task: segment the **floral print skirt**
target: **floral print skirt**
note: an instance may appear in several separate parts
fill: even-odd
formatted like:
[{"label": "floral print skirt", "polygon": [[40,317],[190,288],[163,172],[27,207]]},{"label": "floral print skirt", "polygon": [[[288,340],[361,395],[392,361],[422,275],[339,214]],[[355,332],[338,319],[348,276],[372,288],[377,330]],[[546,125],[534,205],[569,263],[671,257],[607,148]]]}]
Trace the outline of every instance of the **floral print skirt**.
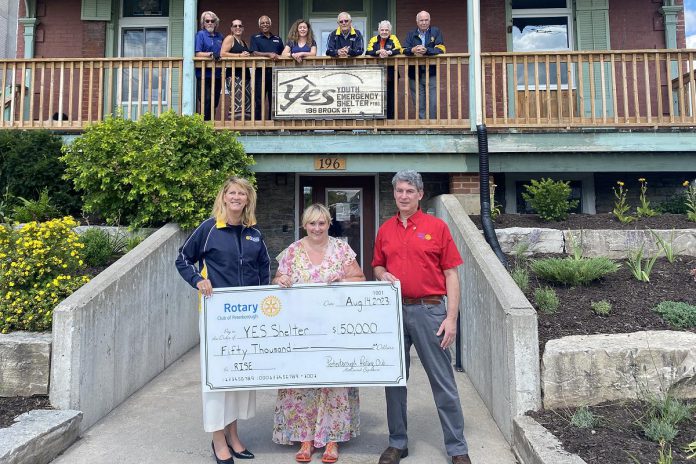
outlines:
[{"label": "floral print skirt", "polygon": [[277,397],[274,416],[273,441],[280,444],[292,444],[297,442],[312,441],[314,447],[321,448],[331,441],[344,442],[355,436],[359,435],[359,396],[358,389],[354,387],[341,387],[337,388],[280,389]]}]

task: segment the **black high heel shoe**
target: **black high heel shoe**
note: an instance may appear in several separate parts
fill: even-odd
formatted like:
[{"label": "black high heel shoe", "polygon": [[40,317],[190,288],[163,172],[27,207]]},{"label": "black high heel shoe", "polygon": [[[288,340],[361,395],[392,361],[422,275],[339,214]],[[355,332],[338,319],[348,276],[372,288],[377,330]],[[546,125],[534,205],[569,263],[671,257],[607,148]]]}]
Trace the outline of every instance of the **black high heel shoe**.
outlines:
[{"label": "black high heel shoe", "polygon": [[226,442],[229,449],[234,458],[241,459],[253,459],[256,457],[255,456],[252,452],[247,449],[245,449],[241,452],[236,452],[231,445],[227,441],[227,436],[226,438]]},{"label": "black high heel shoe", "polygon": [[211,445],[215,459],[217,464],[234,464],[234,458],[232,457],[223,460],[223,459],[218,458],[214,447],[214,443],[212,442],[211,441]]}]

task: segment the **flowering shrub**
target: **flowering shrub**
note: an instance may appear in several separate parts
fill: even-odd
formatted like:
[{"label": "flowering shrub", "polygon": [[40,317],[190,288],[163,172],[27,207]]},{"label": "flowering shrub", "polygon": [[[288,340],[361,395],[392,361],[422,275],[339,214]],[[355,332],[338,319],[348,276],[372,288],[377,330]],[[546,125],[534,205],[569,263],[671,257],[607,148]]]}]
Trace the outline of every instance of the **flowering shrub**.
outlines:
[{"label": "flowering shrub", "polygon": [[696,222],[696,184],[691,185],[688,181],[684,181],[683,186],[685,189],[687,216],[690,221]]},{"label": "flowering shrub", "polygon": [[539,181],[532,179],[530,184],[523,187],[527,190],[521,194],[525,201],[529,202],[532,207],[542,220],[549,221],[562,221],[567,219],[570,211],[578,205],[579,201],[569,199],[572,190],[569,182],[557,181],[543,178]]},{"label": "flowering shrub", "polygon": [[51,328],[53,307],[89,280],[88,276],[79,276],[76,271],[84,265],[80,253],[84,245],[80,242],[76,233],[72,230],[77,224],[73,218],[67,217],[41,223],[31,222],[16,230],[7,225],[0,225],[0,333],[6,333],[12,330],[42,331]]},{"label": "flowering shrub", "polygon": [[626,213],[631,209],[627,202],[627,193],[628,189],[624,188],[624,181],[617,181],[618,190],[614,187],[611,189],[614,191],[614,195],[616,199],[612,213],[620,222],[625,223],[629,223],[635,220],[636,218]]}]

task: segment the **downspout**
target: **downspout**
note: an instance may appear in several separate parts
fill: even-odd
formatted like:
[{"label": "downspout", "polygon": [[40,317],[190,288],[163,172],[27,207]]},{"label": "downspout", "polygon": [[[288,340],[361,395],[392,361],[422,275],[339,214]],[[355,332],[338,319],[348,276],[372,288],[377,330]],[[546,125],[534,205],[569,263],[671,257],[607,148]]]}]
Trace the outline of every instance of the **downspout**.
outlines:
[{"label": "downspout", "polygon": [[480,200],[481,217],[482,227],[485,239],[492,249],[502,264],[507,267],[507,260],[500,246],[496,236],[495,229],[491,216],[490,186],[489,183],[489,164],[488,143],[487,130],[485,124],[478,124],[477,131],[479,155]]}]

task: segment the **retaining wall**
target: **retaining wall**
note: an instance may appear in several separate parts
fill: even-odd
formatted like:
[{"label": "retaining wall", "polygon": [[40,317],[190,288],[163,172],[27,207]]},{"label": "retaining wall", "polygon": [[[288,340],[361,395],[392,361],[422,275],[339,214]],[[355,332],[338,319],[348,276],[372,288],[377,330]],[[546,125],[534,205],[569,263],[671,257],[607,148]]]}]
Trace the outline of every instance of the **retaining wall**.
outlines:
[{"label": "retaining wall", "polygon": [[507,440],[513,443],[513,419],[527,411],[539,409],[541,403],[537,321],[536,312],[489,247],[454,195],[441,195],[432,201],[438,216],[448,223],[454,240],[465,262],[459,269],[461,291],[460,316],[459,324],[462,335],[462,364],[471,381]]},{"label": "retaining wall", "polygon": [[50,401],[55,408],[83,411],[81,431],[87,429],[198,343],[197,293],[179,277],[174,264],[177,251],[187,236],[175,224],[168,224],[150,236],[133,250],[55,307],[53,318],[53,342],[50,389]]}]

